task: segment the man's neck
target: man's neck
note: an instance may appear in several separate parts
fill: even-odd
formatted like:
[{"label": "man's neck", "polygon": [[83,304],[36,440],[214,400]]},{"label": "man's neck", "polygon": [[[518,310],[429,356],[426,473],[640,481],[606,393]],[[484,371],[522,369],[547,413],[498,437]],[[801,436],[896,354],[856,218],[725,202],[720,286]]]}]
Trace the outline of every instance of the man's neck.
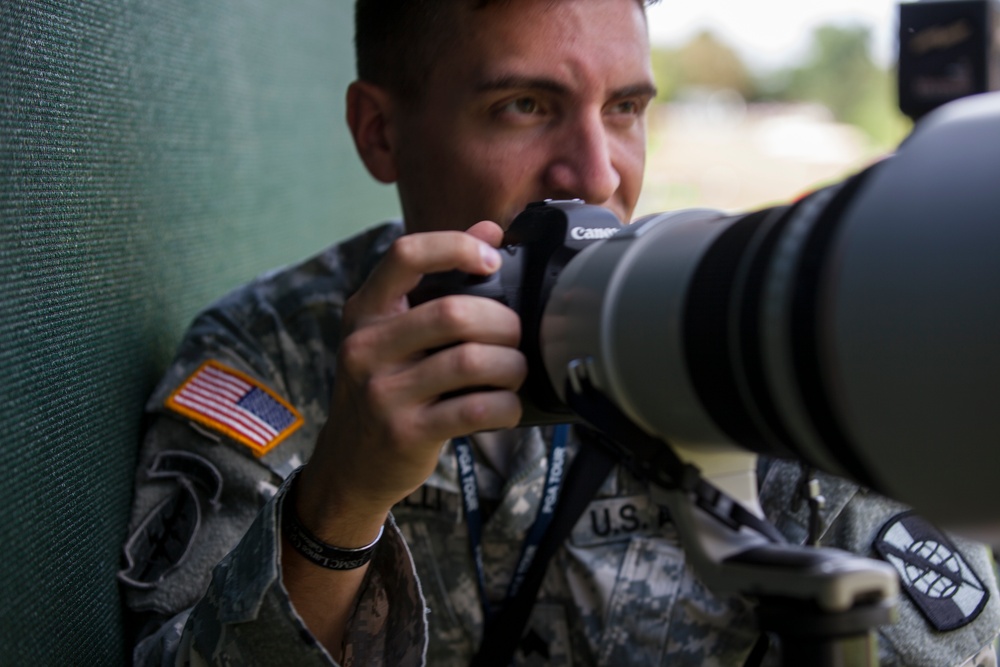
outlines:
[{"label": "man's neck", "polygon": [[475,434],[472,439],[478,453],[482,455],[482,462],[490,467],[504,480],[509,479],[512,469],[516,447],[518,442],[518,433],[513,430],[502,430]]}]

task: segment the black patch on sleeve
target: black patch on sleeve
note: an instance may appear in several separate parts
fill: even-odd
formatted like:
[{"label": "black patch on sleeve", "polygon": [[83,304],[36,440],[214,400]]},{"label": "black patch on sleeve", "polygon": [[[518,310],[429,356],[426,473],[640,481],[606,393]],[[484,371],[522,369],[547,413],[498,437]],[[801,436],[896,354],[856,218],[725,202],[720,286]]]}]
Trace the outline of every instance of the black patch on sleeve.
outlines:
[{"label": "black patch on sleeve", "polygon": [[985,607],[989,597],[988,589],[968,564],[960,552],[946,536],[926,521],[912,512],[904,512],[893,517],[882,527],[873,545],[880,556],[894,567],[899,574],[902,588],[927,620],[940,632],[961,628],[976,619]]}]

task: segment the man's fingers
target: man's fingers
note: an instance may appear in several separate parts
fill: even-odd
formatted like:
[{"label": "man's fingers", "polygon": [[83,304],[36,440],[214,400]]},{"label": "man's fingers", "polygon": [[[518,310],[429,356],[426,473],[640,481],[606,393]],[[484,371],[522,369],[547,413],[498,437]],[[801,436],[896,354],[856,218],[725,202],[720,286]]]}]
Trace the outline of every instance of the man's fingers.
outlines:
[{"label": "man's fingers", "polygon": [[413,427],[426,441],[441,440],[460,434],[515,426],[520,419],[521,407],[516,392],[527,375],[527,361],[519,351],[506,347],[466,343],[436,353],[409,368],[404,372],[383,380],[393,384],[392,391],[397,396],[408,396],[420,406],[413,414]]},{"label": "man's fingers", "polygon": [[468,229],[467,233],[487,243],[494,248],[498,248],[503,241],[504,231],[502,227],[496,223],[491,221],[482,221],[477,223]]},{"label": "man's fingers", "polygon": [[[488,275],[499,268],[502,260],[498,252],[486,241],[464,232],[445,231],[406,235],[396,240],[386,255],[353,299],[353,315],[362,318],[397,313],[402,299],[417,285],[425,274],[456,270],[478,275]],[[485,224],[476,232],[492,238],[492,233]]]},{"label": "man's fingers", "polygon": [[[411,364],[401,365],[394,371],[372,376],[362,383],[365,400],[375,414],[384,415],[411,410],[420,411],[450,396],[472,392],[485,388],[517,391],[527,374],[527,361],[520,351],[510,347],[477,343],[465,343],[441,350]],[[418,441],[426,436],[417,436]]]},{"label": "man's fingers", "polygon": [[516,427],[520,420],[522,412],[520,400],[515,392],[503,390],[481,391],[448,398],[430,406],[422,412],[421,427],[427,435],[443,440],[462,434]]},{"label": "man's fingers", "polygon": [[442,350],[426,358],[392,379],[399,394],[417,397],[422,402],[430,403],[456,393],[465,393],[486,387],[516,391],[525,379],[527,372],[525,356],[512,348],[474,343],[467,343]]},{"label": "man's fingers", "polygon": [[520,318],[516,312],[497,301],[484,297],[464,295],[450,295],[431,300],[414,308],[407,316],[406,321],[394,322],[389,334],[409,338],[408,344],[416,349],[429,350],[461,342],[476,342],[517,347],[520,341]]},{"label": "man's fingers", "polygon": [[365,364],[376,361],[383,367],[391,367],[411,362],[415,355],[464,342],[474,342],[515,348],[520,342],[520,320],[515,312],[498,302],[486,298],[463,295],[453,295],[432,300],[395,317],[381,320],[355,332],[343,343],[347,351],[343,356],[363,360]]}]

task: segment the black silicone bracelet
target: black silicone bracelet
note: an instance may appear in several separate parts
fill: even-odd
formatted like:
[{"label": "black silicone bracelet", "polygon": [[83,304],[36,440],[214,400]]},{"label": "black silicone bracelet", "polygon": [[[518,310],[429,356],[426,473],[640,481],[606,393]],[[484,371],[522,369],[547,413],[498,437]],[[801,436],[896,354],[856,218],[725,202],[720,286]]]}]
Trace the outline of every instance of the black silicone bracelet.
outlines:
[{"label": "black silicone bracelet", "polygon": [[282,531],[289,544],[301,555],[318,566],[333,570],[349,570],[361,567],[370,561],[374,554],[375,549],[384,531],[384,526],[380,529],[376,538],[368,545],[355,549],[346,549],[327,544],[310,532],[300,521],[295,511],[295,486],[294,482],[282,500],[281,518],[282,524]]}]

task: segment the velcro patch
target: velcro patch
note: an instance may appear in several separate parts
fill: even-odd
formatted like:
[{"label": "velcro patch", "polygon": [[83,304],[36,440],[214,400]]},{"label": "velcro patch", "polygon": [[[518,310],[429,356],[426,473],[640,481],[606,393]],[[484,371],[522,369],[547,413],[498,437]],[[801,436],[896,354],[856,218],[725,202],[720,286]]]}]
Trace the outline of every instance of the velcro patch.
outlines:
[{"label": "velcro patch", "polygon": [[147,471],[147,476],[151,479],[186,479],[197,483],[208,495],[210,504],[215,508],[219,505],[223,484],[222,476],[217,467],[208,459],[190,452],[175,450],[165,450],[156,454]]},{"label": "velcro patch", "polygon": [[182,480],[176,490],[150,512],[127,541],[124,547],[126,566],[118,575],[122,582],[139,589],[153,588],[185,559],[201,524],[201,507],[197,496],[187,480]]},{"label": "velcro patch", "polygon": [[939,631],[953,630],[965,626],[979,616],[989,599],[989,593],[984,585],[959,552],[946,536],[926,521],[910,511],[894,516],[882,529],[874,543],[875,550],[898,571],[903,589],[930,623]]},{"label": "velcro patch", "polygon": [[220,432],[248,447],[258,457],[263,456],[300,427],[303,422],[302,416],[290,405],[270,389],[251,377],[210,359],[202,364],[165,402],[166,407],[200,424]]}]

